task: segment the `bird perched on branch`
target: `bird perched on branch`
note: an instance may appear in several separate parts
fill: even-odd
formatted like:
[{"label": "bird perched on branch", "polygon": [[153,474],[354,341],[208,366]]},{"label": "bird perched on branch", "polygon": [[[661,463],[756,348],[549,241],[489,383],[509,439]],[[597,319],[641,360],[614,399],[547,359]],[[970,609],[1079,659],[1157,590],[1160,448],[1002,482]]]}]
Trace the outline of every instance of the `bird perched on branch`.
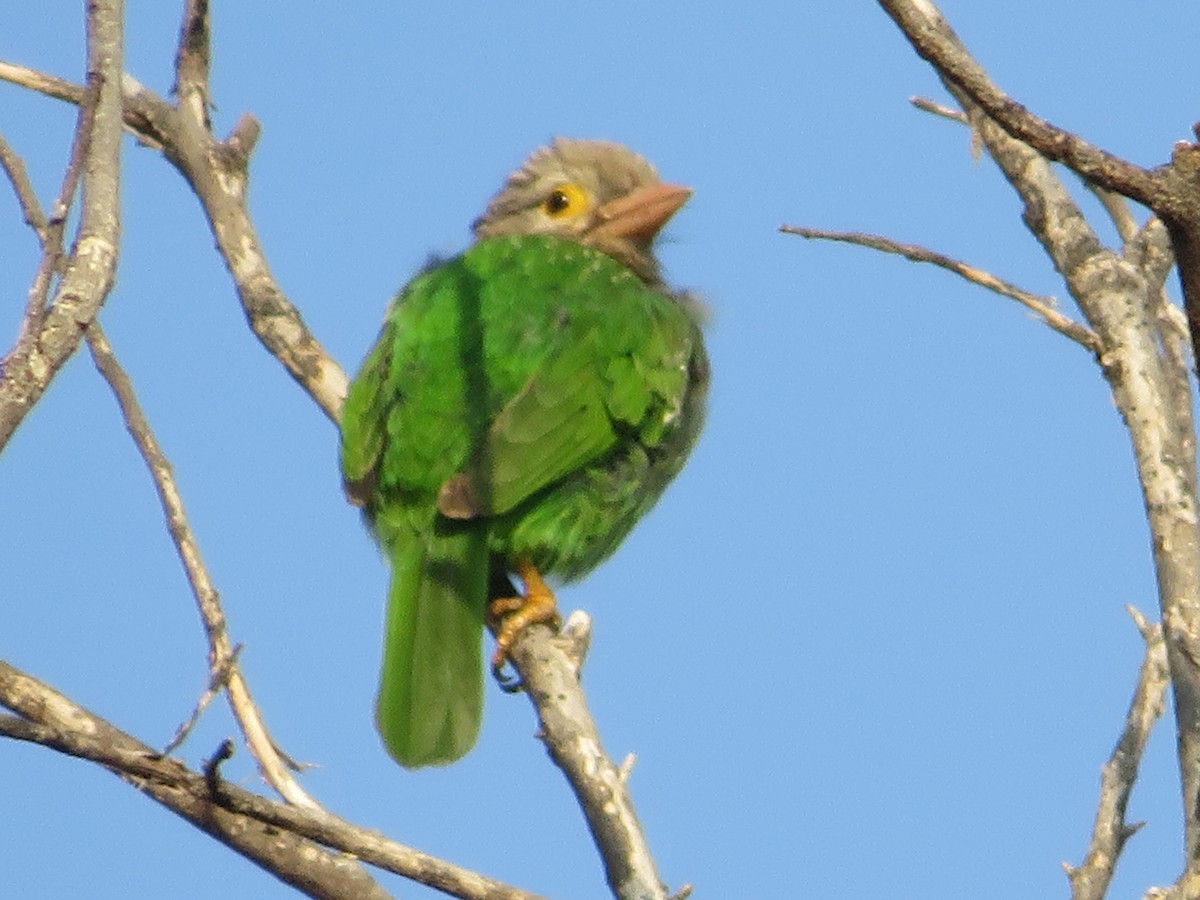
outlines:
[{"label": "bird perched on branch", "polygon": [[662,182],[648,161],[617,143],[559,138],[533,153],[508,179],[474,224],[475,241],[467,251],[416,276],[391,304],[379,338],[350,386],[342,418],[341,464],[346,494],[363,512],[392,567],[376,724],[391,755],[405,767],[448,763],[467,753],[477,738],[482,712],[481,633],[486,616],[497,634],[492,670],[499,674],[513,641],[526,624],[557,621],[554,596],[542,576],[577,579],[610,555],[681,468],[700,430],[709,369],[693,304],[664,287],[651,245],[662,227],[690,196],[690,189]]}]

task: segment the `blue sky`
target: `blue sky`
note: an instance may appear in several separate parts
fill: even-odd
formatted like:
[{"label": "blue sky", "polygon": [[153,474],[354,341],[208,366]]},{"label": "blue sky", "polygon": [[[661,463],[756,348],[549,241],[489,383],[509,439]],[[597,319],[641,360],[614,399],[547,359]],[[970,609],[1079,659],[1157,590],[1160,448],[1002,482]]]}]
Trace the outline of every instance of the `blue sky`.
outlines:
[{"label": "blue sky", "polygon": [[[222,134],[247,110],[264,124],[252,165],[251,206],[275,274],[331,354],[354,369],[371,342],[389,297],[429,255],[464,247],[468,225],[511,167],[552,134],[620,139],[696,194],[668,230],[662,256],[671,281],[700,291],[713,311],[707,334],[715,378],[708,428],[685,472],[613,559],[559,600],[596,618],[585,683],[610,753],[638,753],[632,789],[664,879],[708,897],[961,897],[1066,896],[1060,861],[1082,859],[1094,813],[1099,773],[1122,723],[1142,647],[1123,605],[1157,608],[1146,530],[1125,433],[1090,356],[1007,301],[925,266],[776,233],[782,223],[869,230],[928,245],[1070,304],[1052,268],[1019,222],[1019,205],[990,162],[973,160],[965,129],[911,109],[910,94],[943,96],[934,78],[875,4],[561,4],[497,4],[220,5],[215,11],[213,89]],[[384,755],[371,722],[387,569],[339,490],[334,429],[250,335],[194,197],[160,155],[127,142],[120,279],[101,317],[172,463],[252,686],[279,743],[314,766],[303,783],[333,811],[428,851],[555,898],[608,896],[580,814],[537,741],[529,704],[489,686],[483,738],[470,757],[444,770],[405,773]],[[0,461],[0,653],[151,744],[164,744],[205,684],[203,636],[149,480],[89,359],[79,356],[61,374]],[[999,84],[1040,113],[1141,164],[1158,164],[1190,130],[1200,99],[1191,64],[1200,14],[1194,3],[1110,3],[1084,17],[1068,2],[953,3],[941,8]],[[98,769],[34,746],[0,743],[0,865],[6,892],[23,897],[291,897],[291,891]],[[1168,722],[1153,739],[1129,816],[1149,823],[1129,844],[1112,897],[1173,881],[1181,864],[1178,792]],[[50,0],[0,8],[0,57],[79,79],[83,31],[79,4]],[[67,107],[0,84],[0,132],[24,157],[44,202],[57,190],[74,118]],[[159,92],[171,87],[177,4],[129,2],[127,69]],[[0,192],[0,345],[10,345],[38,255],[14,204]],[[194,765],[234,730],[224,707],[213,707],[181,753]],[[225,771],[247,787],[259,786],[245,751]],[[407,899],[434,894],[380,874]]]}]

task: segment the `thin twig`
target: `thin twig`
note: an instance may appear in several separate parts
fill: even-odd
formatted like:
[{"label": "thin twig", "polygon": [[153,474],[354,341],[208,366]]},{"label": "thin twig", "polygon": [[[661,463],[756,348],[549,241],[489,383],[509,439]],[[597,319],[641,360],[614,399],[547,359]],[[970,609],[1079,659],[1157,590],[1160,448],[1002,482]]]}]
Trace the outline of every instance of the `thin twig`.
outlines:
[{"label": "thin twig", "polygon": [[[1127,242],[1137,234],[1139,227],[1130,210],[1126,198],[1122,195],[1086,178],[1081,178],[1083,185],[1096,196],[1109,215],[1122,241]],[[969,119],[962,110],[921,96],[914,96],[909,98],[913,106],[921,110],[959,123],[971,127]],[[979,137],[978,132],[972,129],[973,141],[973,156],[978,156],[981,149],[978,145]]]},{"label": "thin twig", "polygon": [[919,110],[966,125],[970,124],[962,110],[938,102],[926,97],[913,95],[909,99],[911,104]]},{"label": "thin twig", "polygon": [[35,338],[41,327],[53,274],[57,271],[62,253],[62,236],[67,210],[74,195],[81,166],[84,126],[82,109],[70,159],[59,196],[55,204],[56,214],[54,220],[47,220],[20,156],[0,137],[0,161],[15,192],[23,212],[24,219],[37,237],[42,256],[27,298],[14,349]]},{"label": "thin twig", "polygon": [[1144,641],[1145,651],[1123,729],[1110,757],[1102,769],[1100,797],[1089,847],[1083,863],[1077,867],[1064,864],[1070,882],[1073,900],[1104,900],[1125,842],[1141,827],[1141,823],[1126,824],[1125,817],[1128,802],[1137,778],[1142,756],[1154,725],[1162,714],[1170,677],[1161,625],[1148,623],[1142,614],[1133,607],[1127,607]]},{"label": "thin twig", "polygon": [[227,688],[230,673],[237,663],[242,647],[237,645],[230,656],[224,660],[222,666],[210,673],[209,683],[189,715],[181,724],[161,752],[165,756],[170,755],[184,743],[200,719],[204,711],[211,705],[212,701]]},{"label": "thin twig", "polygon": [[30,89],[41,94],[77,105],[82,105],[84,89],[73,82],[25,66],[0,60],[0,80]]},{"label": "thin twig", "polygon": [[23,214],[24,220],[33,230],[37,236],[40,244],[44,246],[47,222],[29,178],[23,161],[2,136],[0,136],[0,164],[13,188]]},{"label": "thin twig", "polygon": [[1123,244],[1127,243],[1135,238],[1139,232],[1140,228],[1130,209],[1127,199],[1122,195],[1109,190],[1088,180],[1083,180],[1083,184],[1099,201],[1109,216]]},{"label": "thin twig", "polygon": [[1054,298],[1031,293],[981,269],[919,245],[903,243],[881,236],[859,232],[850,232],[785,225],[778,230],[811,239],[822,239],[856,244],[884,252],[898,254],[912,261],[931,263],[955,273],[971,282],[1017,301],[1038,315],[1048,326],[1094,352],[1101,352],[1101,342],[1093,330],[1056,310]]},{"label": "thin twig", "polygon": [[93,322],[87,331],[88,344],[97,367],[113,391],[128,429],[151,474],[167,523],[168,529],[184,568],[199,610],[209,644],[208,657],[210,676],[213,681],[224,680],[233,712],[265,779],[289,802],[312,809],[320,807],[299,785],[276,749],[237,665],[228,633],[226,617],[188,521],[171,466],[153,434],[136,398],[131,382],[116,358],[98,323]]}]

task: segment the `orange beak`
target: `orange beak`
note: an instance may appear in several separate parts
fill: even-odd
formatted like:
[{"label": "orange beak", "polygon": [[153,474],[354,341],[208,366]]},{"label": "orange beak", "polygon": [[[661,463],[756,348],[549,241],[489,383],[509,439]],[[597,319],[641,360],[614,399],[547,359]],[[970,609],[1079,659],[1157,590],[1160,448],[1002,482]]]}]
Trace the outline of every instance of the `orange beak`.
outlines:
[{"label": "orange beak", "polygon": [[692,190],[687,187],[664,183],[659,183],[637,189],[631,193],[603,205],[596,210],[596,224],[589,230],[592,237],[621,237],[641,243],[649,243],[673,215],[691,196]]}]

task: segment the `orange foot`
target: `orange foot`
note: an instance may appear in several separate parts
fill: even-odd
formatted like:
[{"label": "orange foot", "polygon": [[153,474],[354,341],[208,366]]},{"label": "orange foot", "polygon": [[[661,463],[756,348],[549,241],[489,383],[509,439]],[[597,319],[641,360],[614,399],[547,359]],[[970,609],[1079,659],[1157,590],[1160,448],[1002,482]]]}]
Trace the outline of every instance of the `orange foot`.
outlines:
[{"label": "orange foot", "polygon": [[558,628],[561,622],[553,590],[546,584],[536,566],[525,559],[517,563],[517,572],[523,584],[523,594],[519,596],[494,598],[488,605],[489,621],[495,634],[496,646],[492,658],[492,671],[502,688],[511,691],[517,691],[521,686],[503,673],[509,650],[522,630],[531,624],[542,623]]}]

